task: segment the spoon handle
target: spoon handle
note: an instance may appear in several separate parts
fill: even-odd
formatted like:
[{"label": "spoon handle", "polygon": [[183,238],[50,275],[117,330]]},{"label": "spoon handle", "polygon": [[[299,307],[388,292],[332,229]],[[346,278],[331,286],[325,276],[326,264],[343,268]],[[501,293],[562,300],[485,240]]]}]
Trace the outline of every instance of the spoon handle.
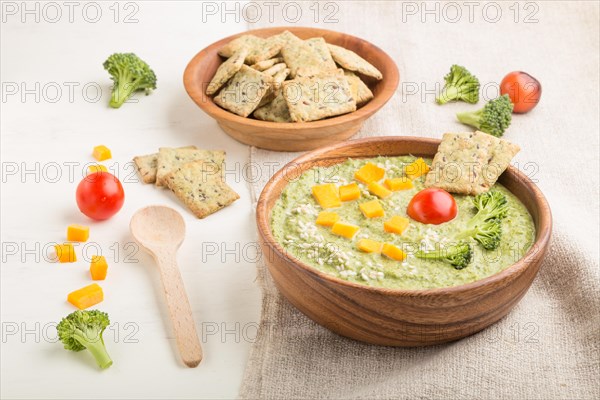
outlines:
[{"label": "spoon handle", "polygon": [[191,368],[196,367],[202,360],[202,351],[192,314],[191,308],[179,269],[177,266],[175,254],[168,253],[156,254],[156,261],[161,272],[161,277],[165,293],[166,300],[179,351],[184,364]]}]

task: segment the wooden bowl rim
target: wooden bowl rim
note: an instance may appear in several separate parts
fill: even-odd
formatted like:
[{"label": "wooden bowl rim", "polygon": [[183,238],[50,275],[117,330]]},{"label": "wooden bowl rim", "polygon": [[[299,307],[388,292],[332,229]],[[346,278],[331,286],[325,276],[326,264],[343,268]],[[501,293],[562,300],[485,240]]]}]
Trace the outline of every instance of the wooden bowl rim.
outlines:
[{"label": "wooden bowl rim", "polygon": [[[456,294],[466,292],[487,286],[493,286],[518,276],[528,268],[533,267],[535,258],[542,258],[550,240],[552,228],[552,217],[549,205],[541,190],[528,177],[510,165],[505,173],[513,174],[518,181],[533,193],[537,200],[533,201],[539,212],[539,228],[536,232],[536,239],[529,250],[515,263],[501,271],[485,278],[470,283],[449,287],[426,289],[399,289],[368,286],[348,281],[327,274],[313,267],[290,255],[273,236],[270,226],[270,216],[267,210],[267,198],[270,194],[276,182],[282,179],[288,166],[295,166],[309,162],[329,152],[356,145],[402,141],[412,141],[423,142],[434,145],[442,143],[440,139],[427,138],[412,136],[380,136],[351,140],[326,146],[304,154],[291,161],[273,175],[264,187],[257,204],[256,212],[257,226],[259,233],[273,252],[294,266],[309,273],[320,279],[336,284],[383,295],[401,297],[435,296]],[[527,260],[531,257],[531,261]]]},{"label": "wooden bowl rim", "polygon": [[[399,84],[399,71],[395,62],[387,53],[377,46],[365,40],[355,36],[340,32],[325,29],[308,27],[295,27],[279,26],[281,27],[263,28],[246,31],[226,37],[206,47],[195,55],[188,64],[183,74],[183,83],[186,91],[191,99],[204,111],[216,120],[225,120],[240,124],[261,128],[270,128],[278,130],[289,130],[291,134],[299,129],[325,128],[354,121],[360,121],[370,116],[386,104],[395,93]],[[242,117],[223,109],[216,105],[212,99],[204,93],[203,85],[198,83],[198,72],[201,61],[210,54],[216,53],[220,47],[232,40],[243,35],[252,34],[256,35],[281,33],[286,30],[293,33],[304,32],[310,32],[318,35],[327,33],[340,35],[343,37],[355,40],[373,48],[384,63],[391,65],[391,73],[386,74],[381,82],[383,86],[380,95],[377,95],[365,105],[353,112],[338,116],[316,121],[297,123],[286,123],[266,121]],[[394,89],[387,91],[383,89],[392,87]]]}]

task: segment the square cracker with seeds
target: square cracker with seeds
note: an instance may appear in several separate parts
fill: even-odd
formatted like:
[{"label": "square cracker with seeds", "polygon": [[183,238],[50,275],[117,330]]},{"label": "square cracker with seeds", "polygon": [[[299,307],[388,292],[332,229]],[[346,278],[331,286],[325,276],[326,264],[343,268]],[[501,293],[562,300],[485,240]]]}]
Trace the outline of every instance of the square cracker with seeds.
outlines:
[{"label": "square cracker with seeds", "polygon": [[282,46],[282,47],[291,43],[302,40],[292,33],[287,30],[277,34],[270,37],[266,40],[275,42]]},{"label": "square cracker with seeds", "polygon": [[165,183],[182,202],[199,218],[203,218],[229,205],[238,199],[240,196],[223,181],[222,175],[219,171],[215,171],[210,164],[204,161],[193,161],[185,164],[168,174],[165,178]]},{"label": "square cracker with seeds", "polygon": [[[318,52],[306,42],[294,36],[281,48],[281,54],[285,63],[290,70],[290,77],[292,78],[296,77],[297,70],[301,67],[316,71],[314,72],[324,71],[328,69]],[[334,64],[332,68],[336,68]]]},{"label": "square cracker with seeds", "polygon": [[273,76],[274,76],[278,73],[286,69],[287,69],[286,64],[284,63],[279,63],[263,71],[262,72],[268,75]]},{"label": "square cracker with seeds", "polygon": [[237,51],[229,58],[219,66],[211,81],[208,85],[205,93],[210,96],[214,94],[230,79],[240,70],[248,53],[248,49],[244,47]]},{"label": "square cracker with seeds", "polygon": [[504,170],[508,167],[510,161],[520,149],[517,145],[482,132],[477,131],[472,133],[448,133],[444,134],[442,141],[433,160],[431,169],[426,178],[425,187],[437,187],[455,193],[473,195],[477,195],[490,189]]},{"label": "square cracker with seeds", "polygon": [[218,50],[218,54],[223,57],[230,58],[231,56],[242,48],[248,48],[248,53],[244,61],[248,64],[254,64],[275,57],[280,50],[282,45],[280,41],[261,38],[254,35],[243,35],[228,43]]},{"label": "square cracker with seeds", "polygon": [[263,97],[269,93],[273,81],[273,77],[251,68],[243,64],[240,70],[233,77],[221,90],[214,98],[214,102],[221,107],[243,117],[250,115],[259,105]]},{"label": "square cracker with seeds", "polygon": [[157,163],[156,186],[164,186],[165,177],[171,172],[185,163],[200,160],[212,166],[214,171],[220,171],[225,160],[225,152],[221,150],[184,149],[160,148],[159,150]]},{"label": "square cracker with seeds", "polygon": [[255,110],[253,115],[258,119],[266,121],[277,122],[291,122],[291,120],[287,104],[281,92],[274,98],[273,101]]},{"label": "square cracker with seeds", "polygon": [[320,37],[316,37],[305,40],[305,41],[316,53],[320,57],[322,62],[321,66],[322,70],[332,70],[337,68],[337,67],[331,55],[330,51],[324,38]]},{"label": "square cracker with seeds", "polygon": [[[134,157],[133,161],[135,164],[138,172],[143,182],[148,184],[151,183],[155,183],[156,179],[158,160],[159,153],[147,154],[149,155],[138,156]],[[196,146],[184,146],[177,149],[196,149]]]},{"label": "square cracker with seeds", "polygon": [[251,68],[261,71],[262,71],[266,70],[275,65],[283,62],[283,58],[281,57],[278,57],[270,59],[262,61],[261,61],[252,65],[251,64]]},{"label": "square cracker with seeds", "polygon": [[343,71],[348,81],[352,94],[356,101],[357,105],[361,105],[371,100],[374,96],[372,92],[366,84],[361,80],[359,76],[350,71]]},{"label": "square cracker with seeds", "polygon": [[357,54],[352,51],[336,45],[331,44],[327,44],[330,51],[331,55],[335,62],[343,68],[351,71],[358,72],[364,75],[372,77],[380,81],[383,78],[382,73],[375,67]]},{"label": "square cracker with seeds", "polygon": [[341,70],[335,70],[308,77],[302,77],[283,82],[282,87],[284,97],[290,113],[290,119],[295,122],[303,122],[312,121],[356,111],[356,102],[352,96],[348,81]]},{"label": "square cracker with seeds", "polygon": [[289,70],[290,69],[286,68],[280,71],[273,75],[273,79],[271,87],[267,94],[263,97],[256,110],[255,111],[264,106],[270,103],[280,94],[281,90],[281,86],[289,74]]}]

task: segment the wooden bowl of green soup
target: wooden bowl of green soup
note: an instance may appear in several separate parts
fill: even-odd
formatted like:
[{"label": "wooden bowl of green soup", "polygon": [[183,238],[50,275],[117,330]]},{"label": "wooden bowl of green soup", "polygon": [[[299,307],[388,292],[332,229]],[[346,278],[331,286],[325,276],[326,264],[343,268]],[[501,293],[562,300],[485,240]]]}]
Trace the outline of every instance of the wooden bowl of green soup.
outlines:
[{"label": "wooden bowl of green soup", "polygon": [[[416,257],[417,251],[447,248],[462,234],[477,211],[470,195],[453,195],[459,212],[453,220],[439,225],[424,224],[407,217],[407,204],[424,186],[424,176],[412,179],[409,185],[380,201],[384,216],[367,218],[359,205],[374,199],[363,183],[358,183],[359,199],[348,193],[348,200],[330,209],[323,210],[312,194],[313,186],[332,183],[337,187],[349,185],[352,189],[356,171],[369,162],[384,170],[386,178],[401,177],[407,167],[420,157],[429,164],[438,149],[439,140],[413,137],[375,137],[328,146],[301,156],[275,174],[264,188],[257,206],[257,223],[263,255],[271,275],[280,292],[296,307],[314,321],[343,336],[372,344],[394,346],[424,346],[453,341],[475,333],[495,323],[507,314],[525,294],[539,270],[551,236],[552,218],[547,201],[534,183],[515,168],[509,167],[491,189],[506,198],[507,214],[501,221],[502,235],[496,250],[487,250],[475,240],[469,240],[471,261],[460,270],[443,258],[430,260]],[[406,257],[393,259],[394,253],[366,252],[362,243],[386,243],[389,248],[400,248]],[[384,224],[394,217],[409,223],[400,234],[388,231]],[[333,228],[343,223],[360,229],[352,235],[343,236],[347,231]],[[338,225],[330,226],[330,218]],[[320,215],[324,210],[333,214]]]}]

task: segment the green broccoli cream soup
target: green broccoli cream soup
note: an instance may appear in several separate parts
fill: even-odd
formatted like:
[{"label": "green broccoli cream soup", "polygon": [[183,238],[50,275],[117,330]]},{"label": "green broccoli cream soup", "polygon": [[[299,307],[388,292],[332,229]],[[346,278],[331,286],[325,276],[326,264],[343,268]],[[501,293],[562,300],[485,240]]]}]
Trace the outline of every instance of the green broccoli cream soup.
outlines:
[{"label": "green broccoli cream soup", "polygon": [[[271,228],[276,239],[290,255],[326,274],[345,280],[374,287],[405,289],[423,289],[449,287],[473,282],[500,272],[520,259],[534,243],[535,229],[532,218],[523,204],[501,184],[497,183],[486,193],[478,196],[453,195],[457,208],[456,217],[439,225],[421,223],[407,216],[407,208],[412,198],[424,188],[425,173],[407,176],[410,167],[424,162],[430,166],[431,160],[421,160],[411,156],[381,157],[367,159],[349,159],[343,163],[327,167],[312,168],[288,184],[274,206],[271,216]],[[375,177],[376,187],[360,182],[355,174],[366,167],[368,177]],[[389,180],[395,179],[403,184],[395,187]],[[316,192],[323,187],[328,190],[324,195]],[[371,207],[359,206],[367,201]],[[400,230],[389,229],[391,223]],[[340,191],[339,187],[351,185]]]}]

